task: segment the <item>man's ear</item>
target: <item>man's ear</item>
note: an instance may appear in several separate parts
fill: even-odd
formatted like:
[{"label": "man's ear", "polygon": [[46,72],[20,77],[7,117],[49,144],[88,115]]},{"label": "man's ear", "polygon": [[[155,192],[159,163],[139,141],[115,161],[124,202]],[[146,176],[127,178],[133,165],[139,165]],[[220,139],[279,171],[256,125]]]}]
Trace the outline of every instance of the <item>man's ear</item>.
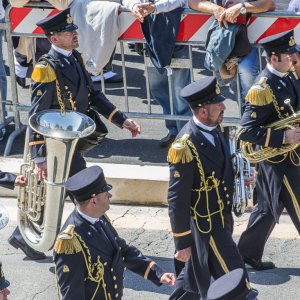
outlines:
[{"label": "man's ear", "polygon": [[271,63],[277,63],[279,61],[279,57],[276,55],[271,55],[270,60]]},{"label": "man's ear", "polygon": [[51,43],[55,44],[57,41],[57,37],[54,33],[53,35],[50,35],[49,39]]}]

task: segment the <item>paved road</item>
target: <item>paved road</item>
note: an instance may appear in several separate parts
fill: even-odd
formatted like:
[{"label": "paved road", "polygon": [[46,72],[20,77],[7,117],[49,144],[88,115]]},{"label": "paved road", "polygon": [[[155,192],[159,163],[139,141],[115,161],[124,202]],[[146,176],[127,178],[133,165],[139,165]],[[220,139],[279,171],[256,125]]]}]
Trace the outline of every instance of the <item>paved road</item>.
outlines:
[{"label": "paved road", "polygon": [[[264,258],[273,260],[277,264],[277,269],[261,272],[257,272],[252,269],[248,269],[251,281],[254,287],[260,291],[259,300],[299,300],[300,272],[300,261],[299,257],[300,239],[289,218],[284,215],[281,220],[281,224],[277,225],[267,245]],[[166,207],[152,207],[111,205],[111,209],[108,214],[119,233],[123,237],[129,242],[137,246],[147,255],[151,256],[168,270],[172,270],[172,256],[174,250]],[[50,251],[46,260],[38,262],[31,261],[24,257],[21,251],[14,249],[7,243],[7,239],[16,225],[16,199],[1,198],[0,202],[8,208],[10,215],[9,225],[1,231],[0,251],[6,275],[11,282],[11,300],[51,300],[56,299],[56,294],[54,270]],[[168,287],[157,287],[130,272],[126,272],[125,283],[124,300],[133,300],[137,299],[146,300],[166,300],[173,289]],[[240,219],[236,219],[234,236],[237,240],[246,225],[249,215],[247,214]],[[64,211],[64,220],[74,207],[71,203],[66,203]]]}]

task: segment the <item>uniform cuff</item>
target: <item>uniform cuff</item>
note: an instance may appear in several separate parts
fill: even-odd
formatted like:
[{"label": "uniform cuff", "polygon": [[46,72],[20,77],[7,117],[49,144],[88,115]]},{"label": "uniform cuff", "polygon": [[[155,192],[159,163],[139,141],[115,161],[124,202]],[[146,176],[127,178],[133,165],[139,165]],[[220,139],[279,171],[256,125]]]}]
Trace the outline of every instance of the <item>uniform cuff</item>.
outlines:
[{"label": "uniform cuff", "polygon": [[180,250],[185,249],[191,246],[192,244],[192,235],[190,230],[189,233],[183,236],[176,236],[173,232],[175,246],[176,250]]}]

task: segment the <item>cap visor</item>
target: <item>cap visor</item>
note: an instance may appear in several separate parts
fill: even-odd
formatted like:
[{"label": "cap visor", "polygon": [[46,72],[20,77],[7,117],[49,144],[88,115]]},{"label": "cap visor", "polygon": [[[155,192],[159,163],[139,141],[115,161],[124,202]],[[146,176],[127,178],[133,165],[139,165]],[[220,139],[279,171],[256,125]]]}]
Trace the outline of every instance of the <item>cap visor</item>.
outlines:
[{"label": "cap visor", "polygon": [[296,46],[288,50],[289,51],[285,53],[290,54],[291,54],[300,52],[300,47],[298,46]]},{"label": "cap visor", "polygon": [[211,104],[219,103],[224,101],[227,99],[221,94],[219,95],[212,100]]},{"label": "cap visor", "polygon": [[102,188],[102,192],[106,192],[112,189],[112,185],[108,184],[107,184]]},{"label": "cap visor", "polygon": [[78,26],[74,24],[70,24],[68,25],[62,30],[60,31],[63,32],[71,32],[78,29]]}]

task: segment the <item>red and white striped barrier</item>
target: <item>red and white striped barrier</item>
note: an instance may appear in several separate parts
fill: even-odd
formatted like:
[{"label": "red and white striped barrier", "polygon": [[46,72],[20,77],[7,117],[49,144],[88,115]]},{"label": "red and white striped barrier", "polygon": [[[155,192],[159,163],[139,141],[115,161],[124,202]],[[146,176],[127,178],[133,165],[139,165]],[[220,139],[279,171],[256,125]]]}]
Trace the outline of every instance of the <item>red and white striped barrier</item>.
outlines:
[{"label": "red and white striped barrier", "polygon": [[[286,31],[294,29],[296,42],[300,45],[300,17],[294,18],[277,17],[275,16],[261,17],[251,17],[248,27],[248,36],[251,43],[258,43],[263,38]],[[37,21],[57,13],[57,9],[50,9],[28,8],[24,8],[12,8],[10,12],[10,16],[12,32],[18,34],[43,34],[42,30],[36,26]],[[205,42],[208,30],[214,19],[212,16],[200,14],[187,14],[182,17],[180,28],[177,40],[181,42]],[[132,16],[130,12],[120,12],[119,16],[120,22],[120,39],[124,39],[129,40],[134,39],[136,40],[143,39],[143,35],[140,28],[140,23]],[[240,22],[244,21],[241,17]]]}]

